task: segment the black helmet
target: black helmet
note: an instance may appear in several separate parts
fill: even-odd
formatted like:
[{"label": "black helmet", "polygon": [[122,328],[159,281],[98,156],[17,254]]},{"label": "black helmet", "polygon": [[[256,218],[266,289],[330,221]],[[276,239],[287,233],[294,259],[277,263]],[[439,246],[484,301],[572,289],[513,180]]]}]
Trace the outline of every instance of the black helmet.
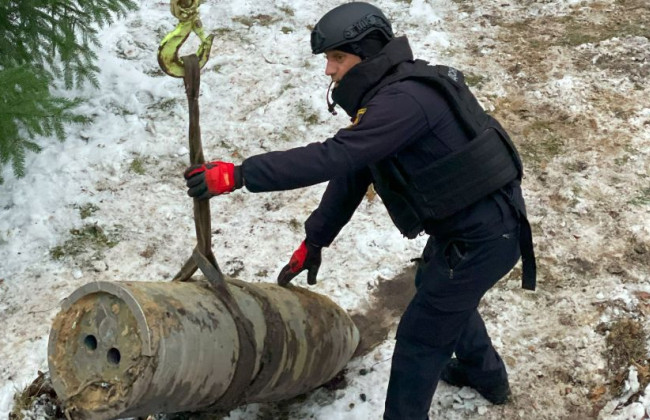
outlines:
[{"label": "black helmet", "polygon": [[311,46],[313,54],[319,54],[346,44],[350,44],[354,47],[356,43],[372,32],[378,31],[385,37],[386,42],[394,37],[390,23],[380,9],[370,4],[362,2],[352,2],[338,6],[324,15],[315,26],[311,34]]}]

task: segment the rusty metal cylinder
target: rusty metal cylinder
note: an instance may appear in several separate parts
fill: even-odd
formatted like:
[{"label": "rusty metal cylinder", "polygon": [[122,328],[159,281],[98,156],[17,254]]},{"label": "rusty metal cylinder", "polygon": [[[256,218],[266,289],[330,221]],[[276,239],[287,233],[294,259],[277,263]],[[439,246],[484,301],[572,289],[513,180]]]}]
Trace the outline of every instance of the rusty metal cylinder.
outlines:
[{"label": "rusty metal cylinder", "polygon": [[[94,282],[81,287],[64,300],[60,313],[55,317],[49,338],[48,361],[54,389],[72,418],[109,419],[163,413],[222,409],[220,399],[231,385],[238,362],[240,342],[234,318],[214,291],[203,281],[157,283],[147,282]],[[245,380],[248,385],[237,400],[241,403],[276,401],[305,393],[328,381],[342,369],[352,356],[359,342],[359,333],[349,316],[328,298],[298,287],[283,288],[269,283],[246,283],[229,279],[228,288],[246,319],[251,322],[255,349],[253,374]]]}]

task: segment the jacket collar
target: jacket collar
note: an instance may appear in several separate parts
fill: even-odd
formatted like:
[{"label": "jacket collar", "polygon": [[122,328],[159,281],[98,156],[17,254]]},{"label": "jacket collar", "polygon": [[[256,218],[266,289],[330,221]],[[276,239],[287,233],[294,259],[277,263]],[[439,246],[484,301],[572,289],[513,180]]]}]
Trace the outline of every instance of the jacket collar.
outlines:
[{"label": "jacket collar", "polygon": [[361,102],[367,92],[375,86],[400,63],[413,60],[413,55],[406,36],[392,39],[377,55],[363,61],[350,69],[340,81],[338,85],[332,92],[332,98],[336,104],[340,105],[346,112],[349,116],[353,117],[357,112]]}]

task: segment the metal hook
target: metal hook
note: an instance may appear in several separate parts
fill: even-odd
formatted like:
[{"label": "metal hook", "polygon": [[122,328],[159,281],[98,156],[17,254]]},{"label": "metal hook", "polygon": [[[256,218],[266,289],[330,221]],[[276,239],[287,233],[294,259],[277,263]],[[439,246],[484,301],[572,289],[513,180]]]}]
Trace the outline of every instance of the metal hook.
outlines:
[{"label": "metal hook", "polygon": [[160,44],[158,52],[158,62],[162,70],[169,75],[175,77],[183,77],[184,73],[184,68],[183,61],[178,56],[178,51],[189,35],[193,32],[199,37],[201,43],[196,54],[199,60],[199,67],[202,68],[206,63],[209,57],[214,35],[210,35],[206,36],[201,22],[199,17],[198,10],[200,0],[171,0],[170,5],[171,13],[180,20],[175,29],[165,36]]}]

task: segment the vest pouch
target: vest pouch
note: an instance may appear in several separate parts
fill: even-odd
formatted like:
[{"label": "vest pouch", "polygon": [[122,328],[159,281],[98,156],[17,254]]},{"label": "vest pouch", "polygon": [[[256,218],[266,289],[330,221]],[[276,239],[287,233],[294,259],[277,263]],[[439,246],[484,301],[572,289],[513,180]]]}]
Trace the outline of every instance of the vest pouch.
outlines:
[{"label": "vest pouch", "polygon": [[393,222],[403,235],[409,239],[415,238],[424,230],[423,221],[424,219],[418,211],[414,200],[409,194],[407,190],[408,186],[405,179],[391,159],[370,166],[370,170],[373,178],[373,184],[375,189],[382,200]]},{"label": "vest pouch", "polygon": [[412,179],[412,188],[426,210],[424,218],[430,218],[436,220],[443,219],[473,204],[518,178],[520,174],[516,159],[513,155],[508,142],[496,128],[488,128],[470,142],[463,148],[450,154],[413,174]]}]

